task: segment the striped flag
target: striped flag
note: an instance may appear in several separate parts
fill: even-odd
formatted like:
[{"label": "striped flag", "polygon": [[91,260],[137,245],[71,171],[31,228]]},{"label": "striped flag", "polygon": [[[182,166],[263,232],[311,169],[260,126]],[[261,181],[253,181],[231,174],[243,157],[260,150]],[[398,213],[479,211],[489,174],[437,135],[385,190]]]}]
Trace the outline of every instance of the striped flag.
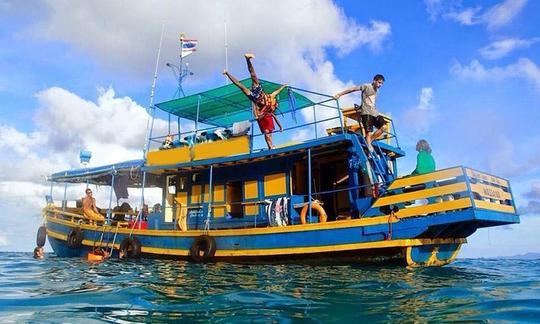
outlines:
[{"label": "striped flag", "polygon": [[196,47],[198,41],[194,39],[186,39],[182,37],[180,38],[181,44],[181,56],[182,58],[186,57],[196,51]]}]

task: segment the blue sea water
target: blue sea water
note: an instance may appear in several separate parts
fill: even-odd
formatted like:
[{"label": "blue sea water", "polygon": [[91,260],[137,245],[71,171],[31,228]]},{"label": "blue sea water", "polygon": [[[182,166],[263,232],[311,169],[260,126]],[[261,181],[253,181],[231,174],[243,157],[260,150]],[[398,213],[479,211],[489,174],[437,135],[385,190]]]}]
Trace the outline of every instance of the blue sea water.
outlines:
[{"label": "blue sea water", "polygon": [[117,322],[121,323],[136,322],[202,321],[207,322],[312,322],[316,323],[364,321],[374,322],[485,321],[540,322],[540,260],[463,259],[445,267],[410,269],[394,266],[371,267],[351,265],[329,266],[297,265],[238,265],[225,263],[209,264],[196,264],[182,261],[154,260],[125,261],[112,259],[100,264],[92,264],[83,259],[55,257],[49,254],[44,260],[34,260],[29,253],[0,253],[0,322]]}]

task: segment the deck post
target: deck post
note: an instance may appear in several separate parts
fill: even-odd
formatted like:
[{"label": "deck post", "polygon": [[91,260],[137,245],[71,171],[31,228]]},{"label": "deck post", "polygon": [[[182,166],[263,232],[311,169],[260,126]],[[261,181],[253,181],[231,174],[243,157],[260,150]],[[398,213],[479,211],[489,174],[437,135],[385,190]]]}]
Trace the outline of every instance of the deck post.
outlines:
[{"label": "deck post", "polygon": [[62,211],[65,211],[65,208],[67,203],[66,199],[67,191],[67,181],[64,186],[64,193],[62,203]]},{"label": "deck post", "polygon": [[311,176],[312,178],[311,161],[311,148],[308,148],[307,153],[308,151],[308,203],[309,219],[309,223],[311,223],[312,219],[311,201],[312,191],[312,181]]},{"label": "deck post", "polygon": [[[208,209],[205,224],[205,231],[209,231],[210,219],[212,210],[213,194],[213,166],[211,163],[209,171],[209,188]],[[204,193],[203,195],[203,201],[204,199]]]},{"label": "deck post", "polygon": [[54,183],[55,182],[51,181],[50,194],[52,200],[53,198],[53,189]]},{"label": "deck post", "polygon": [[340,122],[341,132],[343,134],[345,133],[343,119],[342,112],[341,112],[339,104],[339,100],[335,99],[336,103],[337,111],[338,109],[338,114]]},{"label": "deck post", "polygon": [[[198,95],[197,106],[196,116],[195,125],[195,136],[196,136],[198,129],[198,124],[200,109],[200,105],[201,97],[202,96]],[[194,138],[195,140],[195,137]]]},{"label": "deck post", "polygon": [[316,114],[315,105],[311,106],[313,107],[314,125],[315,129],[315,137],[317,140],[318,136],[317,125],[317,121]]},{"label": "deck post", "polygon": [[111,175],[111,185],[109,195],[109,204],[107,214],[107,221],[110,225],[111,221],[111,216],[112,198],[112,194],[115,182],[115,174],[116,172],[113,166],[113,172]]},{"label": "deck post", "polygon": [[[141,202],[139,211],[137,215],[136,222],[139,222],[139,229],[143,228],[142,227],[142,214],[144,206],[145,199],[144,194],[145,185],[146,179],[146,172],[143,172],[142,184],[141,193]],[[134,225],[133,228],[135,227]],[[140,218],[140,222],[139,220]]]}]

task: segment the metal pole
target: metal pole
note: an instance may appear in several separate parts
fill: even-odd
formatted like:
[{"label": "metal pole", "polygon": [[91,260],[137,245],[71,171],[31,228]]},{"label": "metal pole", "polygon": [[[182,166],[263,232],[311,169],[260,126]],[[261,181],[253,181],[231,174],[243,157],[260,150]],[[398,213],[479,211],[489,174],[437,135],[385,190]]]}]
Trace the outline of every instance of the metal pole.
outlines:
[{"label": "metal pole", "polygon": [[311,157],[311,148],[308,148],[307,152],[308,154],[308,203],[309,219],[309,223],[313,222],[312,221],[311,199],[312,191],[312,183]]},{"label": "metal pole", "polygon": [[340,101],[336,99],[336,105],[338,112],[338,114],[340,122],[341,129],[343,134],[345,133],[343,119],[342,113],[340,109],[339,102]]},{"label": "metal pole", "polygon": [[[227,22],[228,21],[224,20],[225,34],[225,68],[228,72],[228,39],[227,26]],[[227,85],[229,84],[229,80],[227,76],[225,76],[225,84]]]},{"label": "metal pole", "polygon": [[50,194],[52,200],[53,198],[53,189],[54,183],[55,182],[51,181]]},{"label": "metal pole", "polygon": [[197,108],[196,116],[195,127],[195,136],[198,130],[198,122],[199,118],[200,106],[201,97],[202,96],[198,95]]},{"label": "metal pole", "polygon": [[[209,231],[211,212],[212,212],[213,192],[213,165],[210,165],[209,176],[209,189],[208,208],[205,224],[205,231]],[[204,194],[203,197],[204,199]]]},{"label": "metal pole", "polygon": [[[152,116],[148,118],[146,128],[146,136],[143,151],[143,159],[146,159],[146,154],[149,149],[153,125],[154,121],[155,109],[153,106],[154,97],[155,93],[155,87],[156,83],[159,64],[160,56],[165,25],[162,23],[162,28],[158,50],[155,68],[155,72],[153,80],[151,89],[149,109],[154,109]],[[151,123],[150,129],[148,128]]]},{"label": "metal pole", "polygon": [[146,172],[143,172],[142,186],[141,191],[141,203],[139,211],[137,217],[137,222],[139,218],[141,220],[139,223],[139,229],[141,229],[142,219],[142,213],[144,205],[145,200],[144,197],[144,193],[146,178]]},{"label": "metal pole", "polygon": [[107,213],[107,218],[109,225],[111,222],[111,216],[112,198],[112,194],[114,186],[115,180],[115,170],[113,170],[113,174],[111,176],[111,185],[109,195],[109,205]]},{"label": "metal pole", "polygon": [[316,113],[315,109],[315,105],[311,106],[313,107],[314,125],[315,129],[315,136],[316,140],[318,138],[317,125]]},{"label": "metal pole", "polygon": [[65,211],[65,208],[67,203],[66,199],[67,191],[67,183],[66,181],[64,188],[64,192],[62,204],[62,210]]}]

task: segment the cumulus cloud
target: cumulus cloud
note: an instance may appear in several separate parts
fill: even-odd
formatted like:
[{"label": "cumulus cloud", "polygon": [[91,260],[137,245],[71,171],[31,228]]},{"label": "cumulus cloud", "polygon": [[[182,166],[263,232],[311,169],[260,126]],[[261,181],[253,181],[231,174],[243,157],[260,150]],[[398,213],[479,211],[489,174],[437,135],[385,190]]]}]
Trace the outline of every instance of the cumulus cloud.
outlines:
[{"label": "cumulus cloud", "polygon": [[496,59],[501,58],[505,56],[511,52],[518,49],[526,48],[539,41],[540,38],[525,39],[511,38],[495,41],[488,45],[480,49],[480,53],[484,58],[489,59]]},{"label": "cumulus cloud", "polygon": [[430,86],[421,88],[417,105],[405,111],[403,116],[404,124],[407,129],[407,132],[411,132],[415,136],[426,132],[434,122],[438,121],[439,113],[435,109],[433,101],[434,97],[433,90]]},{"label": "cumulus cloud", "polygon": [[[380,50],[391,33],[390,23],[375,20],[362,24],[346,16],[344,12],[331,1],[312,1],[308,0],[261,2],[251,6],[248,1],[239,0],[223,2],[217,1],[163,1],[158,3],[121,1],[113,2],[101,0],[89,3],[66,1],[45,1],[48,11],[45,19],[35,26],[30,32],[46,39],[62,40],[97,58],[103,67],[135,74],[148,80],[152,74],[162,23],[166,26],[162,52],[164,61],[175,62],[178,56],[178,37],[180,32],[199,40],[197,53],[189,57],[191,69],[197,74],[200,81],[218,76],[224,65],[225,20],[227,24],[229,70],[241,77],[247,76],[242,55],[247,52],[258,54],[255,63],[261,76],[290,83],[294,82],[302,86],[320,82],[319,73],[332,72],[332,64],[325,59],[324,51],[328,48],[336,49],[340,55],[345,55],[358,47],[366,47],[374,52]],[[343,84],[332,75],[323,86],[326,91],[339,89]]]},{"label": "cumulus cloud", "polygon": [[482,81],[486,80],[493,81],[501,81],[510,78],[525,79],[535,86],[538,91],[540,91],[540,68],[531,60],[527,58],[521,58],[516,63],[501,67],[497,66],[490,68],[485,67],[477,60],[471,61],[469,65],[463,65],[458,62],[453,65],[450,69],[451,73],[461,78]]},{"label": "cumulus cloud", "polygon": [[536,214],[540,215],[540,200],[532,200],[528,201],[526,206],[522,207],[521,206],[518,210],[520,214],[525,215],[532,214]]},{"label": "cumulus cloud", "polygon": [[528,0],[506,0],[499,3],[484,11],[481,6],[469,7],[463,7],[461,1],[455,0],[446,1],[438,0],[425,0],[426,10],[429,16],[430,20],[434,21],[440,18],[453,21],[465,26],[469,26],[479,24],[484,24],[489,29],[496,29],[508,25],[522,11]]}]

